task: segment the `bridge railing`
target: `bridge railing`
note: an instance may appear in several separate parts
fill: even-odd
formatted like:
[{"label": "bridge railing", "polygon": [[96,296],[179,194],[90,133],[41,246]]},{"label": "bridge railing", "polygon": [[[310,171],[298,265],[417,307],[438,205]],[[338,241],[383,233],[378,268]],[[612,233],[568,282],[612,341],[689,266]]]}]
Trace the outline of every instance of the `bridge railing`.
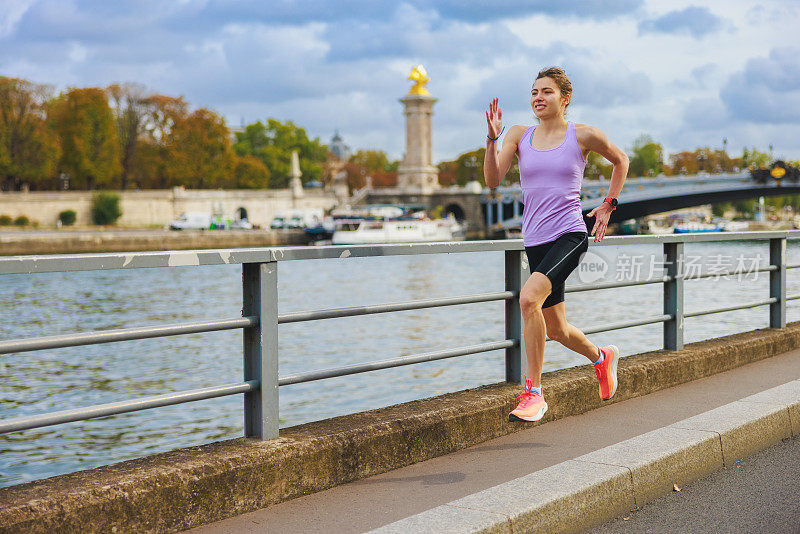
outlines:
[{"label": "bridge railing", "polygon": [[[140,327],[0,341],[0,355],[39,350],[243,328],[244,377],[241,382],[49,413],[0,420],[0,433],[17,431],[235,394],[244,394],[244,428],[246,436],[261,439],[278,437],[278,389],[282,386],[501,349],[505,350],[505,375],[508,382],[522,381],[524,365],[523,321],[518,301],[519,293],[528,275],[528,268],[521,240],[440,243],[276,248],[8,257],[0,258],[0,275],[11,274],[233,264],[242,264],[242,316],[210,321]],[[646,280],[605,282],[566,287],[566,293],[660,283],[663,287],[663,313],[633,320],[597,325],[582,330],[588,334],[663,322],[663,348],[676,351],[683,348],[684,318],[769,305],[769,326],[782,329],[786,324],[786,302],[800,296],[786,294],[786,271],[800,266],[786,264],[786,239],[800,238],[800,231],[704,234],[609,237],[591,246],[662,244],[665,274]],[[288,261],[429,254],[449,254],[467,252],[504,252],[504,291],[414,301],[278,314],[278,263]],[[505,338],[491,342],[282,376],[278,372],[278,328],[280,324],[492,301],[505,301]],[[687,312],[683,308],[685,280],[740,274],[769,271],[769,297],[735,305]],[[741,239],[764,241],[769,245],[769,265],[755,269],[687,275],[684,258],[684,244],[713,241],[735,241]]]}]

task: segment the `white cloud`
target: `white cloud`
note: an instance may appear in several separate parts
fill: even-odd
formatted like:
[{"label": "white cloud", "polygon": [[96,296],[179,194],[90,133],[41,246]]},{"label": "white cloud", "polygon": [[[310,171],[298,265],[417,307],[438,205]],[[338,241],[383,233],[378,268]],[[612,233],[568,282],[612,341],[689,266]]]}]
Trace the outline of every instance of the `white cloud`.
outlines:
[{"label": "white cloud", "polygon": [[[796,105],[795,93],[772,90],[773,81],[753,82],[751,72],[768,81],[774,72],[788,77],[795,63],[774,55],[774,51],[793,46],[800,15],[795,4],[777,1],[709,0],[701,4],[712,18],[728,21],[722,30],[699,40],[687,33],[639,33],[640,24],[701,3],[692,0],[669,2],[621,0],[614,2],[510,2],[487,7],[481,3],[417,0],[394,3],[360,0],[267,4],[205,0],[178,3],[154,1],[46,0],[25,3],[0,0],[0,72],[63,88],[135,81],[163,94],[184,95],[192,105],[209,107],[224,113],[231,123],[273,117],[292,120],[327,142],[337,126],[352,148],[383,148],[396,158],[402,154],[404,139],[402,107],[399,101],[411,84],[405,79],[412,65],[424,63],[432,80],[427,86],[438,100],[434,108],[434,159],[449,159],[483,144],[486,123],[482,112],[491,97],[500,96],[508,123],[533,123],[527,95],[536,72],[545,65],[562,64],[573,79],[574,95],[568,118],[601,127],[614,142],[626,148],[644,131],[673,151],[714,143],[727,135],[731,145],[759,145],[780,122],[787,133],[800,124],[800,117],[778,111]],[[739,109],[739,86],[764,99],[759,110]],[[791,150],[789,137],[775,135],[774,144]]]},{"label": "white cloud", "polygon": [[12,34],[15,30],[17,25],[23,16],[34,3],[37,0],[0,0],[0,37],[6,36]]}]

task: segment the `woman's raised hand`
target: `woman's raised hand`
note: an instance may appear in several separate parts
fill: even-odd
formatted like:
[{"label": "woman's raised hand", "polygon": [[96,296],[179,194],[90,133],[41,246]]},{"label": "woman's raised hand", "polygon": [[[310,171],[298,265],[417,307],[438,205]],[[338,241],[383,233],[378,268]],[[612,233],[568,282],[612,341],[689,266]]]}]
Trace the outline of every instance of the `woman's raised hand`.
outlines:
[{"label": "woman's raised hand", "polygon": [[488,132],[488,137],[493,138],[497,138],[502,129],[502,109],[498,107],[498,98],[494,98],[490,104],[489,109],[486,113]]}]

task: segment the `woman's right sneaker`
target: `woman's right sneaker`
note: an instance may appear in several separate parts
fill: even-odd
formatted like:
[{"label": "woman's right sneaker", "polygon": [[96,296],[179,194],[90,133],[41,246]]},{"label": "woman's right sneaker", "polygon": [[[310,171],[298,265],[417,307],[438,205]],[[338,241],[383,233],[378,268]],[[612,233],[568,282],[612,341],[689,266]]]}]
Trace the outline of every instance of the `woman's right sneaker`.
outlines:
[{"label": "woman's right sneaker", "polygon": [[618,383],[617,378],[617,367],[619,356],[619,349],[613,345],[600,348],[604,355],[604,359],[602,363],[594,366],[597,377],[599,381],[599,392],[602,400],[608,400],[613,397],[616,391]]},{"label": "woman's right sneaker", "polygon": [[544,400],[542,395],[536,391],[532,391],[532,381],[526,378],[524,392],[516,398],[520,399],[518,406],[509,415],[509,422],[519,421],[524,422],[531,422],[540,420],[548,409],[548,405]]}]

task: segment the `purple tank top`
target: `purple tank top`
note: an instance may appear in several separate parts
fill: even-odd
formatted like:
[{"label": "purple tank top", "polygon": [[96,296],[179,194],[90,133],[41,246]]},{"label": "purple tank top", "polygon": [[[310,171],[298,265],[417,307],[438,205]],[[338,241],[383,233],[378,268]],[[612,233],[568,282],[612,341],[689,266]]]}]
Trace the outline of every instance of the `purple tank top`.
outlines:
[{"label": "purple tank top", "polygon": [[532,147],[531,141],[535,125],[527,128],[518,144],[518,157],[524,208],[523,213],[522,233],[525,246],[533,246],[553,241],[563,234],[570,232],[586,232],[587,228],[582,215],[580,204],[580,192],[584,169],[586,164],[577,141],[574,123],[568,121],[566,136],[561,145],[552,149],[540,150]]}]

